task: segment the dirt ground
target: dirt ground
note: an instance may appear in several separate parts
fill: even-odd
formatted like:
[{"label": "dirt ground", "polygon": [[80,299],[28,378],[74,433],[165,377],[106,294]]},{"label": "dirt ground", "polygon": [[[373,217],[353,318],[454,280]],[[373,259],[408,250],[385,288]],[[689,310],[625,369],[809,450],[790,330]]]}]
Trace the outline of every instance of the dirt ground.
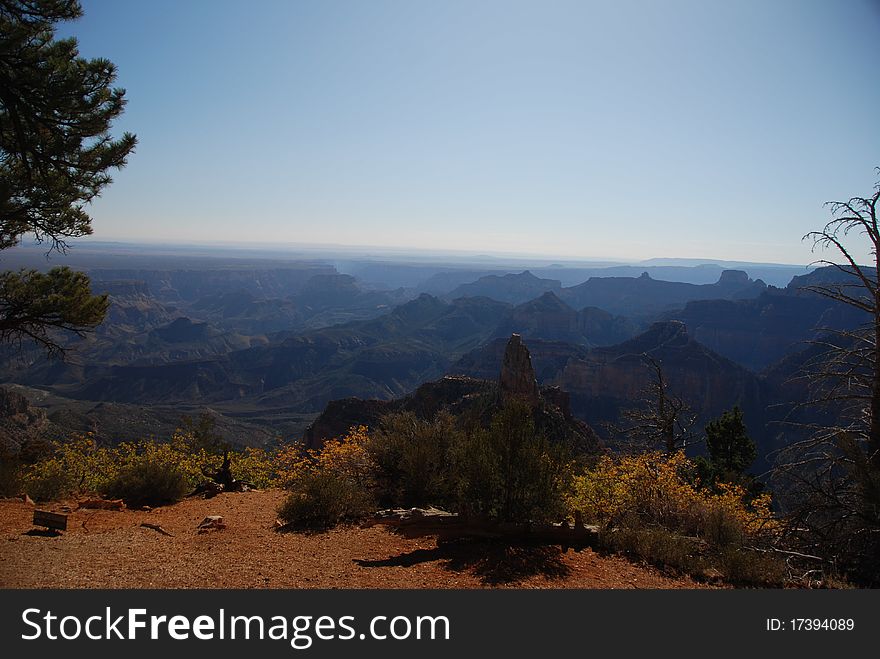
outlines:
[{"label": "dirt ground", "polygon": [[[274,528],[275,511],[284,493],[269,490],[224,494],[211,499],[189,499],[175,505],[148,511],[75,510],[76,503],[39,505],[39,509],[69,512],[68,531],[54,537],[33,533],[33,506],[20,501],[0,500],[0,587],[9,588],[471,588],[494,587],[541,588],[695,588],[704,586],[686,578],[668,576],[651,567],[636,565],[621,557],[600,555],[589,549],[563,552],[554,547],[511,548],[488,542],[455,542],[438,544],[434,538],[405,539],[382,527],[345,527],[318,534],[279,532]],[[199,534],[196,526],[208,515],[223,515],[227,528]],[[142,522],[160,526],[172,536],[141,526]]]}]

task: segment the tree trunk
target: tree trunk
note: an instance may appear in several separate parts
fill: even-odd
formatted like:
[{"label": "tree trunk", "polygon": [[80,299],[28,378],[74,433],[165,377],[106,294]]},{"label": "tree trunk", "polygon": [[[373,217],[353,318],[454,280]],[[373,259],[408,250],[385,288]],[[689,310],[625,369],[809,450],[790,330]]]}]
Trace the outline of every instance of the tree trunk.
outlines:
[{"label": "tree trunk", "polygon": [[880,470],[880,357],[877,353],[880,346],[880,295],[875,300],[875,321],[874,325],[875,337],[872,383],[870,410],[870,424],[867,450],[869,459],[874,468]]}]

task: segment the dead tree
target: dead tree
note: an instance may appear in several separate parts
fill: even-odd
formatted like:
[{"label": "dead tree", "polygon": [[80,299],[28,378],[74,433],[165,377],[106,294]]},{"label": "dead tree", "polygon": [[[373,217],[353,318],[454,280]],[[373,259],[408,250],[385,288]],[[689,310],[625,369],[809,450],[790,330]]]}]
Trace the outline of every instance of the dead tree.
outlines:
[{"label": "dead tree", "polygon": [[[808,286],[804,289],[861,310],[866,314],[866,326],[853,331],[838,330],[832,333],[826,344],[828,352],[821,369],[813,377],[826,386],[830,384],[826,397],[841,401],[851,410],[854,403],[861,427],[856,430],[864,441],[866,454],[874,468],[880,469],[880,346],[880,259],[877,252],[880,247],[880,229],[877,216],[877,204],[880,197],[880,181],[870,198],[855,197],[845,202],[827,202],[833,218],[822,230],[808,233],[804,238],[813,241],[813,250],[833,248],[845,263],[838,263],[829,259],[819,259],[814,264],[833,267],[845,276],[844,280]],[[869,265],[859,265],[843,242],[853,232],[867,239],[872,261]]]},{"label": "dead tree", "polygon": [[645,353],[642,358],[651,371],[651,381],[643,393],[644,404],[640,407],[624,410],[621,415],[625,422],[624,426],[615,428],[614,432],[625,437],[628,447],[637,450],[651,449],[660,446],[669,454],[693,444],[694,435],[692,430],[696,417],[688,404],[680,397],[671,391],[660,361]]},{"label": "dead tree", "polygon": [[[818,354],[807,362],[798,377],[806,380],[810,394],[806,405],[832,406],[833,421],[814,424],[808,437],[784,448],[777,458],[776,478],[785,484],[790,540],[801,543],[801,547],[833,561],[866,582],[880,583],[880,570],[868,556],[880,548],[880,285],[880,229],[877,217],[880,180],[871,197],[856,197],[844,202],[828,202],[832,218],[821,231],[809,232],[803,239],[812,241],[813,250],[831,250],[837,257],[818,259],[814,264],[833,268],[838,276],[827,282],[803,287],[808,291],[865,312],[865,324],[850,330],[826,330],[824,336],[812,342]],[[849,240],[856,237],[866,241],[871,257],[869,264],[859,264]]]}]

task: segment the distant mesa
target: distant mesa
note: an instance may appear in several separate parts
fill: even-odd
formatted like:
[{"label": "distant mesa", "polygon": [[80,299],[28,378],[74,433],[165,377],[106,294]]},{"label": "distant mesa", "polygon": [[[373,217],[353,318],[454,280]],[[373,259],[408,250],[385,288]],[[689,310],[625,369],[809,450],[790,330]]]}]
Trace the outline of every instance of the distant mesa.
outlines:
[{"label": "distant mesa", "polygon": [[749,285],[750,280],[747,272],[739,270],[723,270],[719,279],[719,284],[730,284]]},{"label": "distant mesa", "polygon": [[615,315],[623,315],[632,318],[647,318],[658,313],[675,310],[694,300],[711,299],[741,299],[758,297],[767,287],[762,280],[751,280],[746,272],[734,270],[723,271],[715,284],[694,284],[654,279],[645,271],[638,277],[593,277],[578,285],[561,289],[560,298],[577,310],[588,306],[601,308]]}]

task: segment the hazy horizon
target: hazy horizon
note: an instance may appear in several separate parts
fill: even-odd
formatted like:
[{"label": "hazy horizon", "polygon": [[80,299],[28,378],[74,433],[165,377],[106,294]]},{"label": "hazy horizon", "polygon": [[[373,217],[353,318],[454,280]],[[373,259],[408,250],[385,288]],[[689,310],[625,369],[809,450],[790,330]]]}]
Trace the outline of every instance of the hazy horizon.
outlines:
[{"label": "hazy horizon", "polygon": [[7,256],[20,250],[45,252],[49,261],[62,265],[66,257],[89,254],[92,249],[111,254],[113,250],[140,249],[147,253],[168,250],[173,252],[191,249],[208,253],[241,252],[279,256],[287,255],[291,258],[301,257],[309,253],[358,257],[371,257],[404,260],[475,263],[482,261],[539,262],[562,267],[574,267],[588,265],[594,267],[625,265],[676,265],[696,267],[702,265],[751,265],[810,268],[813,262],[752,261],[743,259],[724,259],[711,256],[699,257],[681,257],[674,255],[656,255],[645,258],[616,258],[599,255],[573,256],[555,254],[465,249],[434,249],[419,246],[411,247],[387,245],[361,245],[338,243],[328,243],[233,241],[140,239],[136,238],[115,240],[93,235],[70,240],[66,254],[55,251],[47,253],[49,243],[25,242],[8,250]]}]

